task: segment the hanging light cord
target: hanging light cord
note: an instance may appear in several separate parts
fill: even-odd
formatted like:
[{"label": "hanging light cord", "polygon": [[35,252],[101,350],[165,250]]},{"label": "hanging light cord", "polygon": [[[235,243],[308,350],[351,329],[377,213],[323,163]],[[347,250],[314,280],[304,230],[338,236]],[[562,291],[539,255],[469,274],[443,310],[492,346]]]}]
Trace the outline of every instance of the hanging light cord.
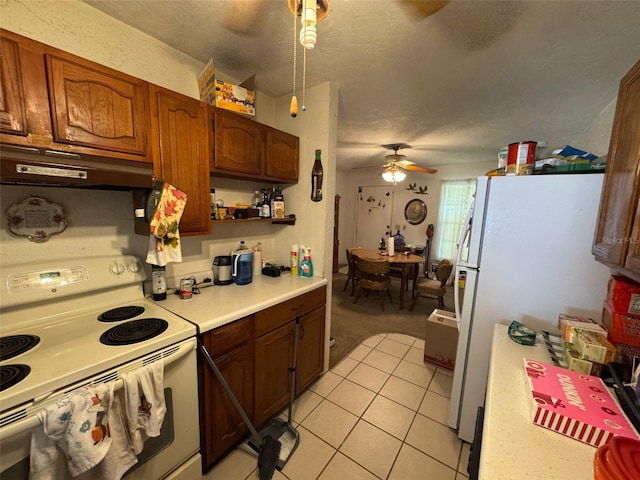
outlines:
[{"label": "hanging light cord", "polygon": [[307,54],[307,50],[305,47],[303,54],[303,69],[302,90],[302,111],[306,111],[305,99],[306,89],[306,66]]},{"label": "hanging light cord", "polygon": [[296,94],[296,81],[297,59],[297,17],[294,13],[293,18],[293,48],[293,96],[297,95]]}]

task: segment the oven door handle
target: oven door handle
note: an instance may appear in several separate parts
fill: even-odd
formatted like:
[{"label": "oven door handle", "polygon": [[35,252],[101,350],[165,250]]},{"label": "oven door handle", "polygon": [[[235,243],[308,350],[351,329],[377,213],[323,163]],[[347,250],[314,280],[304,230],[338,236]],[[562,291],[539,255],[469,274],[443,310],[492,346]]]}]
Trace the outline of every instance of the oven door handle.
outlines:
[{"label": "oven door handle", "polygon": [[[41,414],[44,409],[55,402],[61,397],[82,386],[92,385],[93,380],[85,381],[73,388],[57,395],[50,393],[43,396],[50,399],[44,407],[35,401],[31,406],[17,410],[11,416],[23,416],[23,419],[14,422],[4,427],[0,428],[0,442],[4,440],[27,431],[41,424]],[[157,352],[142,359],[142,367],[161,359],[165,358],[164,368],[181,359],[197,347],[197,343],[195,337],[177,345],[164,349],[163,351]],[[119,377],[117,380],[113,380],[114,384],[114,391],[118,390],[124,387],[124,381]],[[128,370],[120,370],[117,374],[123,373]],[[100,382],[109,384],[112,382]],[[38,410],[34,412],[36,405]]]}]

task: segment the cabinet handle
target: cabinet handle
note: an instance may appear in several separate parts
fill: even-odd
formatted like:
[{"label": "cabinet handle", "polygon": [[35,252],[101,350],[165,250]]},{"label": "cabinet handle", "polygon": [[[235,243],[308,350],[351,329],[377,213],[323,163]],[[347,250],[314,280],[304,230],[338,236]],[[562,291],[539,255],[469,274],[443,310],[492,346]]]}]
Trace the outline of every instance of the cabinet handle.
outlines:
[{"label": "cabinet handle", "polygon": [[304,306],[304,303],[302,303],[298,306],[294,307],[292,307],[292,311],[297,311],[301,310]]}]

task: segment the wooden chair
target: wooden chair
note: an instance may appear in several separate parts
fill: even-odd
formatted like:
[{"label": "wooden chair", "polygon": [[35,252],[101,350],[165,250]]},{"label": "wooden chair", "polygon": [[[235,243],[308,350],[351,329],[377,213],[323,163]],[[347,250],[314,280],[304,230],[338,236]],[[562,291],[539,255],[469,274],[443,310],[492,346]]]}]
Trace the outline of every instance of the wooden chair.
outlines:
[{"label": "wooden chair", "polygon": [[[390,266],[390,270],[388,275],[391,277],[400,278],[402,278],[402,274],[403,270],[402,267],[394,266]],[[400,247],[396,250],[394,250],[396,255],[401,254],[405,252],[409,252],[412,250],[408,247]],[[405,291],[408,291],[409,281],[407,281],[407,285],[406,286]]]},{"label": "wooden chair", "polygon": [[409,311],[412,311],[417,301],[420,296],[431,297],[437,297],[438,301],[438,308],[442,309],[445,307],[444,300],[444,295],[446,292],[446,283],[452,271],[453,266],[449,260],[444,259],[439,262],[436,272],[436,279],[431,279],[425,278],[420,280],[415,284],[414,289],[412,302]]},{"label": "wooden chair", "polygon": [[348,264],[348,268],[347,279],[343,288],[344,292],[351,280],[352,286],[350,296],[353,296],[358,280],[357,264],[358,258],[357,256],[353,255],[353,251],[362,248],[360,247],[354,247],[346,249],[346,256]]},{"label": "wooden chair", "polygon": [[381,308],[384,312],[383,294],[386,290],[391,304],[392,300],[390,289],[390,285],[391,281],[388,275],[390,268],[389,263],[385,260],[370,260],[358,258],[357,262],[358,280],[358,286],[354,300],[355,305],[363,288],[368,291],[378,291],[379,293]]}]

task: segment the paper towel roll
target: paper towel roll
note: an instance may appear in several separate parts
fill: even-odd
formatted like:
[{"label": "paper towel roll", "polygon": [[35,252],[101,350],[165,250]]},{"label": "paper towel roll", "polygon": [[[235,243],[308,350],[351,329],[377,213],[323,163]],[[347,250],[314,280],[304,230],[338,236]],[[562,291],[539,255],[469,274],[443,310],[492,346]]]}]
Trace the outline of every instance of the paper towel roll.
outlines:
[{"label": "paper towel roll", "polygon": [[395,238],[392,236],[391,235],[388,239],[387,244],[387,255],[390,256],[394,256],[394,242]]}]

